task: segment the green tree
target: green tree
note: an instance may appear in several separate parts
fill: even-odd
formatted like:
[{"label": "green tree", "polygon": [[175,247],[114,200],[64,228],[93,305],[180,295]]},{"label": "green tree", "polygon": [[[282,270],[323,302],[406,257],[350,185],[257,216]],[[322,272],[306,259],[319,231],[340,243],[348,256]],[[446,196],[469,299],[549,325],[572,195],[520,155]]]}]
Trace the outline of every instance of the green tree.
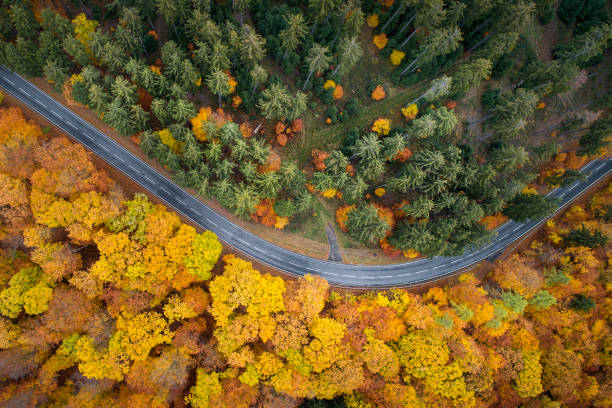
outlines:
[{"label": "green tree", "polygon": [[240,46],[241,58],[247,66],[254,67],[265,55],[265,47],[266,41],[263,37],[256,33],[254,29],[248,24],[244,24],[241,28],[240,37]]},{"label": "green tree", "polygon": [[517,314],[523,314],[525,308],[528,304],[527,300],[520,294],[513,291],[503,291],[501,296],[503,304],[507,308],[511,311]]},{"label": "green tree", "polygon": [[260,84],[265,83],[268,77],[268,73],[265,68],[260,65],[256,64],[249,72],[250,77],[253,84],[253,88],[252,93],[255,93],[256,88]]},{"label": "green tree", "polygon": [[579,35],[575,37],[567,43],[557,48],[554,53],[556,57],[566,61],[573,62],[581,66],[588,62],[590,59],[603,53],[606,48],[608,43],[612,37],[612,25],[608,24],[593,26],[593,27],[583,34]]},{"label": "green tree", "polygon": [[434,201],[429,198],[425,195],[420,195],[409,204],[402,207],[402,209],[406,215],[411,216],[415,218],[428,218],[430,213],[434,208]]},{"label": "green tree", "polygon": [[452,92],[455,97],[462,95],[463,93],[477,85],[491,74],[492,65],[490,60],[485,58],[475,58],[461,65],[453,75],[453,81]]},{"label": "green tree", "polygon": [[554,199],[550,199],[545,196],[534,194],[524,194],[522,193],[517,195],[509,202],[507,207],[503,209],[503,214],[518,222],[525,222],[530,219],[533,220],[540,219],[552,213],[556,208],[558,204],[558,200]]},{"label": "green tree", "polygon": [[550,294],[547,290],[540,290],[529,300],[529,304],[533,306],[537,310],[542,310],[548,308],[556,303],[556,298]]},{"label": "green tree", "polygon": [[368,244],[372,244],[385,237],[390,228],[390,226],[385,219],[379,216],[377,208],[370,204],[366,205],[362,205],[350,211],[346,223],[349,234],[364,243]]},{"label": "green tree", "polygon": [[288,52],[295,51],[302,42],[307,33],[307,29],[304,16],[300,13],[286,15],[285,18],[286,28],[282,30],[279,34],[282,46],[285,51],[283,58],[286,58]]},{"label": "green tree", "polygon": [[503,146],[492,150],[489,154],[489,158],[492,165],[501,173],[509,173],[521,167],[529,161],[529,157],[527,152],[522,146],[514,145],[505,145]]},{"label": "green tree", "polygon": [[54,86],[57,91],[60,91],[64,83],[68,76],[68,71],[59,61],[55,60],[48,60],[43,69],[43,73],[48,81],[54,83]]},{"label": "green tree", "polygon": [[445,55],[456,50],[462,39],[462,34],[457,26],[452,27],[437,29],[431,31],[429,36],[425,39],[419,48],[416,56],[400,73],[401,76],[407,72],[413,73],[420,65],[427,64],[440,55]]},{"label": "green tree", "polygon": [[310,48],[306,57],[306,61],[309,67],[309,72],[307,77],[302,88],[305,89],[313,73],[321,73],[329,67],[330,62],[330,58],[327,54],[328,52],[328,48],[315,43],[314,43],[312,47]]},{"label": "green tree", "polygon": [[206,79],[206,83],[211,92],[218,95],[218,100],[219,108],[221,105],[221,98],[229,95],[230,87],[229,82],[229,78],[226,73],[220,70],[214,70]]},{"label": "green tree", "polygon": [[[351,37],[342,37],[339,42],[338,47],[338,62],[332,74],[332,78],[339,71],[341,75],[351,70],[354,65],[359,61],[363,54],[363,50],[357,36]],[[341,66],[343,70],[339,70]]]},{"label": "green tree", "polygon": [[609,240],[608,236],[605,233],[598,229],[588,230],[583,223],[580,228],[570,230],[570,231],[562,235],[565,246],[583,246],[591,248],[599,248],[597,247],[605,248]]},{"label": "green tree", "polygon": [[234,212],[239,216],[245,218],[249,217],[255,210],[256,206],[259,202],[259,196],[253,186],[241,183],[234,186]]},{"label": "green tree", "polygon": [[279,120],[287,117],[293,103],[293,99],[286,86],[280,83],[273,83],[272,85],[263,91],[260,98],[257,103],[257,107],[266,118],[270,120]]},{"label": "green tree", "polygon": [[605,117],[598,120],[592,124],[588,132],[582,136],[581,136],[579,141],[580,147],[577,154],[581,156],[595,156],[604,148],[608,146],[612,142],[612,138],[608,137],[612,134],[612,117]]}]

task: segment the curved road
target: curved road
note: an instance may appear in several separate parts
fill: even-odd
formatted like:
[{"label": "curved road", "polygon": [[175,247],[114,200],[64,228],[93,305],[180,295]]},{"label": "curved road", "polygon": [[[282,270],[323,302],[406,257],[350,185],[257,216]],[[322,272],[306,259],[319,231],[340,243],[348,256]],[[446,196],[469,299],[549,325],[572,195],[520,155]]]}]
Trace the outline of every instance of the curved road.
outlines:
[{"label": "curved road", "polygon": [[[523,224],[511,221],[498,228],[498,235],[488,246],[478,249],[467,249],[461,257],[438,257],[400,264],[384,265],[352,265],[317,259],[289,251],[262,239],[227,220],[156,171],[150,166],[84,120],[21,77],[4,67],[0,67],[0,86],[76,140],[131,178],[145,189],[154,194],[174,209],[201,227],[215,232],[221,240],[243,253],[262,263],[293,275],[318,274],[334,285],[353,287],[388,287],[413,285],[443,278],[466,268],[487,258],[494,258],[512,243],[525,235],[546,220],[536,220]],[[559,188],[551,192],[549,196],[561,198],[562,203],[558,211],[593,185],[609,175],[612,170],[612,159],[593,161],[580,170],[590,174],[587,180],[565,188]]]}]

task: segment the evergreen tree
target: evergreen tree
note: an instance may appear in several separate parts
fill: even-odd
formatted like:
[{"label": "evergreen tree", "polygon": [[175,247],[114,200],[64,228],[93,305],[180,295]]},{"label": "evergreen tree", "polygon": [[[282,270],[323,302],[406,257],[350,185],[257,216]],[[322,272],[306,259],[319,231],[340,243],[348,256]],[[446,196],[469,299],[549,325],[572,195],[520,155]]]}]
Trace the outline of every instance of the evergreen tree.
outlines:
[{"label": "evergreen tree", "polygon": [[230,90],[229,79],[226,73],[220,70],[214,70],[206,79],[206,83],[211,92],[218,95],[218,104],[221,108],[221,98],[227,96]]},{"label": "evergreen tree", "polygon": [[332,74],[333,77],[339,71],[341,75],[351,70],[354,65],[359,61],[363,54],[363,50],[357,36],[351,37],[342,37],[338,45],[338,62]]},{"label": "evergreen tree", "polygon": [[350,211],[346,223],[349,234],[365,244],[372,244],[385,237],[390,228],[390,226],[385,219],[379,216],[377,208],[370,204],[360,206]]},{"label": "evergreen tree", "polygon": [[329,68],[330,58],[327,54],[328,52],[328,48],[315,43],[314,43],[312,47],[310,48],[306,57],[306,61],[309,67],[309,72],[307,77],[302,88],[305,89],[313,73],[320,73]]},{"label": "evergreen tree", "polygon": [[555,210],[558,204],[558,200],[550,199],[545,196],[534,194],[524,194],[522,193],[517,195],[509,202],[507,207],[503,211],[504,215],[518,222],[525,222],[528,220],[537,220],[549,215]]}]

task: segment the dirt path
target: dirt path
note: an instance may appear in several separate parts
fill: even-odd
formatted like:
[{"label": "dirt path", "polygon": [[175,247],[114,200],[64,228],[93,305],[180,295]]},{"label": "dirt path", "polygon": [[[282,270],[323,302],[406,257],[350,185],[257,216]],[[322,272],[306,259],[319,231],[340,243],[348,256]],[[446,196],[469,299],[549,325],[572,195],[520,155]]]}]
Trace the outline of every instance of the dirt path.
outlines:
[{"label": "dirt path", "polygon": [[339,262],[343,262],[338,243],[334,227],[332,223],[327,223],[325,229],[329,243],[330,247],[329,253],[328,260]]}]

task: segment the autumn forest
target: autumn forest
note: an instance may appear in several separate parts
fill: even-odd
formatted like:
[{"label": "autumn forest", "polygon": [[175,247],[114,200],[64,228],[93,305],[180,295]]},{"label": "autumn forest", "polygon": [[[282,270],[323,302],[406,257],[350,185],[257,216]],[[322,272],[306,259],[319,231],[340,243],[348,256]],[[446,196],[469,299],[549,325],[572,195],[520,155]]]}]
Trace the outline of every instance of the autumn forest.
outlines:
[{"label": "autumn forest", "polygon": [[593,160],[611,158],[610,49],[612,14],[608,3],[597,0],[306,0],[65,0],[2,0],[0,10],[0,65],[19,73],[225,218],[273,243],[322,260],[334,243],[346,264],[390,264],[463,254],[466,248],[483,248],[495,239],[500,224],[549,218],[539,228],[504,252],[444,279],[420,286],[371,290],[335,287],[316,274],[295,277],[246,256],[171,208],[8,93],[0,91],[0,407],[149,408],[551,408],[612,406],[612,181],[607,176],[556,214],[560,201],[547,194],[587,179],[583,167]]}]

